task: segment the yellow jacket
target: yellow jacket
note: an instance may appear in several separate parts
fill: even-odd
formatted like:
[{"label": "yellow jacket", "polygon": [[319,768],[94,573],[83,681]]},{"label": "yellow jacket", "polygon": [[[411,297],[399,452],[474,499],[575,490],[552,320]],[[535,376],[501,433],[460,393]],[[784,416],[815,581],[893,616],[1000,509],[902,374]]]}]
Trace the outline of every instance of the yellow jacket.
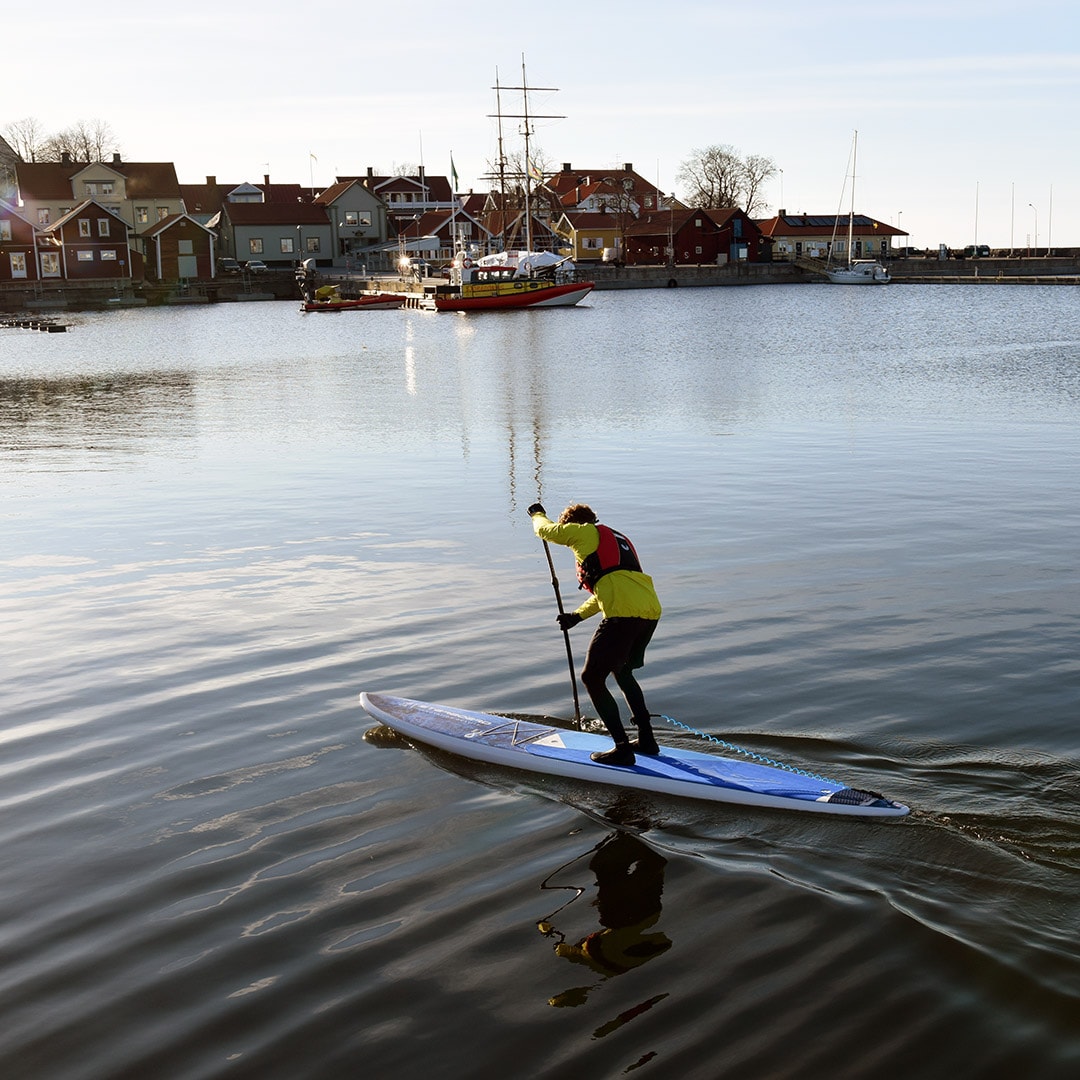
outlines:
[{"label": "yellow jacket", "polygon": [[[600,611],[605,618],[632,617],[659,620],[662,610],[651,577],[641,572],[625,570],[617,570],[606,574],[596,583],[596,590],[575,612],[585,620]],[[571,549],[579,563],[599,548],[599,531],[595,525],[574,523],[557,524],[542,514],[533,514],[532,519],[534,531],[539,538]]]}]

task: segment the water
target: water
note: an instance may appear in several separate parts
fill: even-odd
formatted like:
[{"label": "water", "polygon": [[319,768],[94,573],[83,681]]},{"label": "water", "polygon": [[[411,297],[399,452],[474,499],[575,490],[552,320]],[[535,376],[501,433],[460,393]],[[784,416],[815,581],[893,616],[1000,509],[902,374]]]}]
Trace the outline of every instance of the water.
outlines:
[{"label": "water", "polygon": [[[293,303],[73,315],[65,336],[6,329],[0,339],[0,657],[0,1075],[11,1078],[440,1076],[663,1077],[1075,1076],[1080,1065],[1080,766],[1077,761],[1080,334],[1073,289],[795,286],[596,294],[581,308],[475,317],[394,311],[301,316]],[[535,717],[572,715],[569,677],[547,565],[523,509],[539,495],[551,510],[582,499],[633,538],[666,606],[643,679],[651,708],[735,743],[911,804],[912,817],[888,824],[689,804],[469,766],[388,739],[357,707],[362,688]],[[565,599],[576,602],[568,554],[555,550]],[[694,746],[694,737],[668,727],[661,741]],[[572,637],[580,665],[589,624]]]}]

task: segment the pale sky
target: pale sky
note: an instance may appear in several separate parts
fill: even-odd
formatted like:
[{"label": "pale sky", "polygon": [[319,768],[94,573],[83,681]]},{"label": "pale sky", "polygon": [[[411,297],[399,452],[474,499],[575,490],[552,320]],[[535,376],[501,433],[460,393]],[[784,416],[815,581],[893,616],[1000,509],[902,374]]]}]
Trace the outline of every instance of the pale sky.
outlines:
[{"label": "pale sky", "polygon": [[[491,5],[302,4],[272,0],[241,6],[194,0],[141,13],[74,0],[54,0],[41,10],[21,5],[4,13],[5,53],[0,69],[0,128],[32,116],[49,132],[83,121],[107,121],[127,161],[174,161],[181,183],[260,181],[262,177],[325,188],[336,177],[423,163],[429,173],[449,174],[451,153],[463,188],[487,189],[483,176],[497,153],[494,85],[520,86],[523,55],[530,86],[558,89],[530,94],[530,112],[563,117],[536,121],[533,145],[550,165],[599,170],[627,162],[666,192],[679,192],[675,173],[696,148],[727,143],[742,155],[765,154],[781,169],[766,195],[770,212],[847,213],[841,198],[854,130],[859,131],[855,210],[906,230],[919,247],[981,243],[1008,248],[1037,243],[1080,247],[1080,6],[1073,0],[895,0],[887,4],[838,0],[762,2],[563,2]],[[503,123],[506,150],[521,149],[516,120]],[[520,112],[520,96],[505,92],[503,112]]]}]

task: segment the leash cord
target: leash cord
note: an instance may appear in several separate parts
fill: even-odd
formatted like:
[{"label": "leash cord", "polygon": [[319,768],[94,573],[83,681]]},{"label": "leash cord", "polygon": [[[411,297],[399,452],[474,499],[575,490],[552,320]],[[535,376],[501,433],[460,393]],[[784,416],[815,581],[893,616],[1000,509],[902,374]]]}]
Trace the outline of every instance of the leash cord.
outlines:
[{"label": "leash cord", "polygon": [[660,718],[680,729],[717,745],[726,750],[746,757],[758,763],[831,784],[840,784],[840,782],[809,771],[768,757],[692,727],[666,714],[650,714]]}]

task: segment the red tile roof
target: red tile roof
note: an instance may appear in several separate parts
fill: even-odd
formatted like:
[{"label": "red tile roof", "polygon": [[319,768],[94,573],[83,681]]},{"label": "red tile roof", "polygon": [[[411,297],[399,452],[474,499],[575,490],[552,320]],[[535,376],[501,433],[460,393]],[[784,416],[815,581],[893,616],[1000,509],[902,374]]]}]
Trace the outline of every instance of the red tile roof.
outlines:
[{"label": "red tile roof", "polygon": [[52,201],[69,199],[73,196],[71,180],[91,164],[100,164],[124,177],[126,181],[127,197],[131,199],[146,198],[180,198],[180,188],[173,163],[102,162],[98,163],[77,162],[69,163],[37,162],[27,163],[19,162],[16,168],[21,199],[36,201]]}]

